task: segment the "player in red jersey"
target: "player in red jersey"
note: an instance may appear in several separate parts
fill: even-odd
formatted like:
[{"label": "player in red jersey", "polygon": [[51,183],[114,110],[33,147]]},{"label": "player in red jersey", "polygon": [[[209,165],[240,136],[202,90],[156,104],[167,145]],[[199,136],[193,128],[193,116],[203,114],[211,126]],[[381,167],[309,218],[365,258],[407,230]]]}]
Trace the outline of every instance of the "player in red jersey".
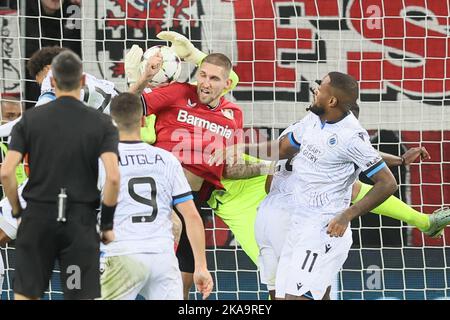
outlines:
[{"label": "player in red jersey", "polygon": [[[157,141],[154,145],[172,152],[181,162],[185,173],[193,191],[199,191],[198,200],[207,200],[212,190],[224,188],[220,181],[226,174],[224,165],[216,166],[208,165],[209,156],[215,149],[236,143],[237,136],[236,131],[243,128],[243,116],[240,107],[226,100],[222,95],[223,91],[230,89],[232,82],[229,76],[232,66],[231,62],[225,55],[218,53],[213,53],[204,58],[198,69],[196,76],[197,85],[185,83],[174,83],[167,86],[150,90],[146,88],[148,83],[159,70],[162,63],[162,58],[159,54],[149,59],[146,70],[142,74],[138,81],[130,87],[130,92],[138,94],[142,93],[142,98],[145,114],[153,114],[157,115],[156,128]],[[184,295],[187,300],[192,281],[192,274],[194,269],[192,251],[183,225],[183,229],[177,252],[184,285]]]}]

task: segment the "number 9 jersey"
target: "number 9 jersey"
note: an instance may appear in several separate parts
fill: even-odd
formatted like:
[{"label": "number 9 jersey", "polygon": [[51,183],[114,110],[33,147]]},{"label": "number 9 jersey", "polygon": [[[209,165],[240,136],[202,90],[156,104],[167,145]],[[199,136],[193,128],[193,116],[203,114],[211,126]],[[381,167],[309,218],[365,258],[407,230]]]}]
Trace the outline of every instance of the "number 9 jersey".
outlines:
[{"label": "number 9 jersey", "polygon": [[[105,113],[109,114],[109,106],[111,101],[118,93],[112,82],[105,80],[98,79],[92,75],[84,72],[86,78],[84,87],[82,88],[81,93],[80,100],[90,107]],[[42,105],[56,99],[54,89],[51,83],[52,72],[50,70],[44,79],[41,86],[41,94],[38,99],[36,106]]]},{"label": "number 9 jersey", "polygon": [[[179,161],[169,152],[140,141],[119,142],[119,168],[121,176],[120,191],[114,219],[115,240],[107,245],[102,245],[101,249],[106,257],[111,256],[126,255],[140,253],[154,253],[173,252],[174,242],[171,217],[172,207],[180,203],[193,199],[190,188]],[[100,161],[99,170],[99,184],[103,187],[105,178],[105,169]]]}]

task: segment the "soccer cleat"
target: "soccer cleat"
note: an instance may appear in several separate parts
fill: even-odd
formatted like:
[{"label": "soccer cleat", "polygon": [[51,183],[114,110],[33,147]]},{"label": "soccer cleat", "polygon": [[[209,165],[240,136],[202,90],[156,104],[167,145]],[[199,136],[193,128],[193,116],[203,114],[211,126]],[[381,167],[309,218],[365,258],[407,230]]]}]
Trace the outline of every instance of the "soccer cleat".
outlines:
[{"label": "soccer cleat", "polygon": [[444,229],[449,223],[450,225],[450,208],[446,207],[446,208],[439,209],[435,211],[431,214],[429,218],[430,220],[430,227],[427,231],[423,232],[428,236],[432,238],[437,238],[441,237],[444,231]]}]

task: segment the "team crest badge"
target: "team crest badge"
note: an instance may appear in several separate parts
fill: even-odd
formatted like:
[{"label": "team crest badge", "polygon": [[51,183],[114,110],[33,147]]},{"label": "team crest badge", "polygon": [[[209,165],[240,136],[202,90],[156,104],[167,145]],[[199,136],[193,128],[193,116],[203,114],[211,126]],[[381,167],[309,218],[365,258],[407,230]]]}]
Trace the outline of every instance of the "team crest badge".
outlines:
[{"label": "team crest badge", "polygon": [[225,109],[221,110],[222,114],[227,118],[231,120],[235,119],[234,118],[234,114],[233,110],[229,109]]},{"label": "team crest badge", "polygon": [[327,144],[329,147],[333,147],[338,144],[338,139],[336,134],[331,135],[328,139]]},{"label": "team crest badge", "polygon": [[197,103],[193,103],[190,98],[189,100],[188,98],[187,105],[188,107],[193,108],[197,105]]}]

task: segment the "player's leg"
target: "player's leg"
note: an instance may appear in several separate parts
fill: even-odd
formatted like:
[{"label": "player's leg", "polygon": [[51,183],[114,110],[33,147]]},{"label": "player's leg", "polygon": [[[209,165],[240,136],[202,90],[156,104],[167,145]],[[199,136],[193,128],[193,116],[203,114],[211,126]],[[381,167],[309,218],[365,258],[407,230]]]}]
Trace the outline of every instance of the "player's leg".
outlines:
[{"label": "player's leg", "polygon": [[3,288],[3,284],[5,272],[5,270],[3,262],[3,258],[0,249],[0,300],[1,298],[1,293]]},{"label": "player's leg", "polygon": [[182,278],[183,288],[183,299],[185,300],[189,300],[189,296],[190,290],[193,285],[193,272],[180,272]]},{"label": "player's leg", "polygon": [[[3,246],[10,241],[16,238],[18,225],[16,219],[11,217],[10,215],[10,207],[8,204],[8,208],[1,208],[4,214],[3,217],[0,213],[0,246]],[[4,210],[9,211],[8,213],[4,212],[6,211]]]},{"label": "player's leg", "polygon": [[103,271],[100,278],[101,290],[101,300],[134,300],[142,289],[149,277],[149,273],[150,267],[137,256],[139,255],[123,255],[117,256],[106,257]]},{"label": "player's leg", "polygon": [[292,221],[290,230],[284,246],[277,274],[276,292],[276,296],[288,299],[314,299],[316,300],[329,298],[329,288],[347,258],[352,242],[352,237],[350,228],[348,228],[343,237],[337,238],[331,238],[326,233],[326,223],[319,223],[303,220]]},{"label": "player's leg", "polygon": [[261,282],[267,285],[270,296],[272,300],[275,300],[275,293],[276,275],[279,261],[286,235],[289,230],[289,220],[290,218],[288,210],[281,208],[281,202],[271,201],[277,199],[266,198],[260,205],[255,223],[255,236],[257,244],[259,248],[258,266],[260,270]]},{"label": "player's leg", "polygon": [[[176,254],[178,261],[183,283],[183,295],[185,300],[189,300],[189,293],[194,283],[193,276],[195,267],[194,260],[193,252],[187,235],[185,222],[181,214],[174,207],[174,211],[176,212],[182,223],[182,228],[179,242]],[[198,192],[193,192],[194,199],[197,209],[201,216],[204,220],[204,212],[202,209],[202,205],[198,199]]]},{"label": "player's leg", "polygon": [[[0,249],[0,299],[3,286],[4,277],[5,271],[3,261],[3,257]],[[0,229],[0,246],[2,246],[9,242],[11,240],[2,229]]]},{"label": "player's leg", "polygon": [[159,253],[157,254],[149,254],[141,255],[143,259],[148,260],[151,264],[151,271],[147,281],[140,293],[145,298],[148,300],[183,300],[183,285],[177,259],[173,253]]},{"label": "player's leg", "polygon": [[180,238],[177,249],[176,254],[178,261],[182,279],[183,285],[183,294],[184,300],[188,300],[190,290],[193,284],[194,262],[193,252],[188,239],[186,231],[186,226],[183,218],[181,214],[174,208],[176,212],[182,223],[182,228]]},{"label": "player's leg", "polygon": [[[431,215],[422,213],[412,208],[401,200],[394,196],[391,196],[379,206],[372,210],[373,213],[379,214],[403,221],[410,225],[417,227],[419,230],[432,237],[436,237],[442,234],[443,230],[450,222],[450,209],[445,209],[437,210]],[[353,186],[352,195],[352,202],[358,202],[371,190],[372,186],[357,181]]]},{"label": "player's leg", "polygon": [[331,300],[330,294],[331,292],[332,286],[330,285],[327,289],[323,298],[321,299],[324,300]]},{"label": "player's leg", "polygon": [[268,240],[266,235],[267,231],[267,223],[268,221],[266,213],[266,208],[259,208],[255,223],[255,237],[257,244],[259,248],[259,253],[257,263],[260,275],[261,283],[266,284],[271,300],[275,300],[275,283],[276,271],[278,263],[278,260],[275,253]]},{"label": "player's leg", "polygon": [[209,200],[208,204],[215,208],[214,213],[220,217],[232,232],[243,250],[256,265],[259,253],[259,249],[255,239],[255,222],[257,213],[257,209],[261,202],[267,195],[264,188],[266,176],[259,176],[250,179],[228,180],[229,179],[222,180],[227,192],[223,195],[218,196],[215,201]]},{"label": "player's leg", "polygon": [[[43,295],[48,285],[54,265],[57,254],[57,248],[58,242],[55,236],[57,231],[56,212],[56,207],[45,204],[29,203],[23,213],[22,219],[17,231],[16,249],[15,251],[16,257],[15,264],[14,289],[15,299],[19,300],[30,299],[40,299]],[[54,213],[54,218],[51,214]]]},{"label": "player's leg", "polygon": [[257,209],[260,199],[253,199],[246,202],[241,209],[237,210],[234,207],[232,213],[224,207],[214,211],[217,216],[221,218],[228,227],[243,250],[256,266],[259,253],[258,246],[255,239],[255,232],[254,227]]}]

